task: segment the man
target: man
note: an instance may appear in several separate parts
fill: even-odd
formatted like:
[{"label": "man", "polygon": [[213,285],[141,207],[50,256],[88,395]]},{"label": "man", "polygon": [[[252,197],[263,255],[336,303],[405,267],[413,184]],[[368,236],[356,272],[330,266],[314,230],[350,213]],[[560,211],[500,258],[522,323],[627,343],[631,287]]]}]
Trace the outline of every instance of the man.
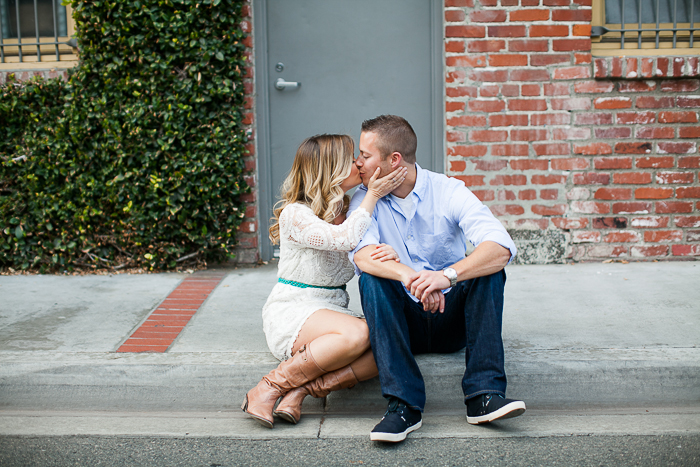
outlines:
[{"label": "man", "polygon": [[[370,340],[379,371],[382,393],[390,402],[383,420],[371,431],[371,440],[394,442],[403,441],[410,432],[420,428],[426,399],[424,381],[414,358],[415,354],[454,352],[466,347],[466,369],[462,381],[468,423],[479,424],[520,415],[526,410],[523,401],[505,399],[506,381],[503,346],[501,335],[505,267],[516,254],[515,245],[503,226],[479,200],[458,180],[422,169],[415,161],[417,140],[410,123],[398,116],[385,115],[363,122],[357,163],[363,183],[351,199],[350,212],[357,208],[366,194],[366,185],[378,166],[383,176],[401,166],[409,168],[406,180],[393,192],[379,201],[372,216],[372,224],[360,243],[351,254],[359,279],[362,306],[370,329]],[[392,245],[401,262],[373,260],[371,254],[379,243]],[[477,247],[465,258],[467,239]]]}]

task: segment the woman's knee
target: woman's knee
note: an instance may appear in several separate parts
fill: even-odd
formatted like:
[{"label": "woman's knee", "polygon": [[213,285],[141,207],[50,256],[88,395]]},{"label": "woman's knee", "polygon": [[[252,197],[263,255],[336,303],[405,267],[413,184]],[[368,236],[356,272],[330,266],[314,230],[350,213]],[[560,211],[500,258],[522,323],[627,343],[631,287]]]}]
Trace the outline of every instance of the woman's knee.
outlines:
[{"label": "woman's knee", "polygon": [[370,346],[369,330],[365,321],[359,319],[352,326],[348,326],[343,334],[347,341],[350,348],[358,352],[364,353]]}]

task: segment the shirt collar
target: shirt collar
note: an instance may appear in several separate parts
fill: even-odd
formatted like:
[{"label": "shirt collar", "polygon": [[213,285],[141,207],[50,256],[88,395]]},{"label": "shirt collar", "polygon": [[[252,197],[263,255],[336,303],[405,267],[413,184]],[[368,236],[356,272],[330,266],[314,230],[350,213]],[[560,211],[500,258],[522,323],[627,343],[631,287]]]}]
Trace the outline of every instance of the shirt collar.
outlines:
[{"label": "shirt collar", "polygon": [[427,187],[427,175],[424,169],[421,168],[418,163],[415,163],[416,171],[416,180],[413,191],[418,197],[421,202],[424,198]]}]

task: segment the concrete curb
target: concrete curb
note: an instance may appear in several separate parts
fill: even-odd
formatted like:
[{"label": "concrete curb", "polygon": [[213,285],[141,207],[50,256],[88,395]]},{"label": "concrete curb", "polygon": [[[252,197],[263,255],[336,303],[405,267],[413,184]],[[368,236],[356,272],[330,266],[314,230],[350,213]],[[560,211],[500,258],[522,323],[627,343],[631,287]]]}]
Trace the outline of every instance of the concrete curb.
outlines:
[{"label": "concrete curb", "polygon": [[[237,408],[246,391],[253,387],[265,373],[276,366],[276,361],[264,353],[220,353],[124,354],[48,354],[41,353],[0,355],[0,406],[13,409],[66,410],[164,411],[169,410],[228,410]],[[509,396],[525,399],[529,407],[545,409],[601,407],[685,406],[700,403],[700,349],[623,349],[608,349],[597,351],[508,351]],[[463,371],[463,351],[449,355],[425,355],[417,358],[425,379],[428,398],[426,410],[464,410],[460,384]],[[348,390],[330,394],[326,402],[326,412],[380,413],[385,406],[377,378]],[[305,408],[310,409],[322,403],[309,398]]]},{"label": "concrete curb", "polygon": [[[344,439],[352,438],[368,439],[368,434],[381,415],[366,416],[348,415],[304,415],[299,424],[293,425],[280,421],[271,429],[264,428],[240,412],[152,413],[88,413],[84,412],[60,413],[14,412],[0,414],[0,436],[100,436],[202,438],[221,437],[231,439]],[[621,411],[609,413],[591,411],[576,413],[557,413],[529,409],[522,417],[475,427],[466,423],[464,415],[443,415],[426,412],[422,428],[410,435],[411,439],[532,438],[560,436],[685,435],[700,434],[700,413],[695,407],[681,410]]]},{"label": "concrete curb", "polygon": [[[168,275],[77,277],[26,276],[0,277],[0,410],[155,412],[238,411],[244,393],[278,363],[266,348],[259,311],[276,279],[276,268],[273,264],[260,268],[230,271],[165,353],[115,353],[116,349],[186,276]],[[511,266],[507,270],[504,336],[510,396],[524,399],[530,409],[569,409],[643,407],[700,407],[700,287],[700,268],[696,262],[676,263],[596,264],[549,266]],[[425,410],[435,413],[464,413],[460,383],[464,365],[462,352],[449,355],[426,355],[418,358],[427,383],[428,402]],[[309,400],[304,404],[306,413],[381,415],[385,407],[377,379],[331,395],[325,400]],[[349,285],[352,307],[360,306],[355,281]]]}]

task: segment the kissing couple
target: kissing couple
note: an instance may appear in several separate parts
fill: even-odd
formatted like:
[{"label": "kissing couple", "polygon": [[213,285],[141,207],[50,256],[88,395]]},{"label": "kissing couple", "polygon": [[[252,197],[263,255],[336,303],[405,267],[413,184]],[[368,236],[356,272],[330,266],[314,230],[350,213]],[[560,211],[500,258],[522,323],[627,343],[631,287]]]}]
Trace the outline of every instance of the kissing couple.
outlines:
[{"label": "kissing couple", "polygon": [[[450,353],[465,349],[465,371],[462,380],[467,423],[480,424],[522,415],[526,408],[524,401],[505,399],[507,383],[501,334],[506,265],[516,256],[516,246],[503,226],[461,181],[423,169],[416,162],[417,137],[411,126],[402,116],[384,115],[363,122],[357,159],[354,142],[348,135],[316,135],[301,143],[275,209],[269,238],[280,245],[278,280],[262,310],[264,332],[271,353],[282,362],[247,393],[241,408],[258,422],[272,429],[276,417],[294,424],[299,422],[305,396],[324,397],[333,391],[348,388],[378,375],[383,396],[389,400],[386,414],[370,433],[371,441],[402,442],[409,433],[421,427],[426,398],[425,384],[414,355],[425,353]],[[346,283],[358,273],[363,316],[349,309]],[[476,246],[473,252],[466,256],[466,241]],[[359,185],[351,200],[346,192]]]}]

